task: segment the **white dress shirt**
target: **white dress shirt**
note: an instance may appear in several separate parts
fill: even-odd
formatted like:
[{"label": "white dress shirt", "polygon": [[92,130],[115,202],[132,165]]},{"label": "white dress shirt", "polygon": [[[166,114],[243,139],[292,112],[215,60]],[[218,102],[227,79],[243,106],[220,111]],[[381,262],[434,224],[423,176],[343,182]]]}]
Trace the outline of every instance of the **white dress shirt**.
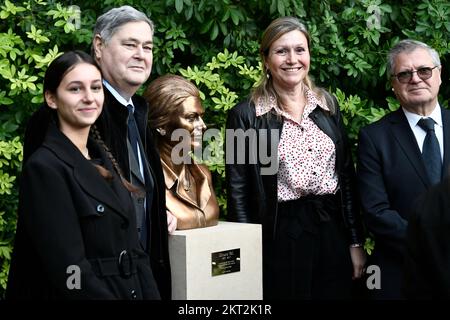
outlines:
[{"label": "white dress shirt", "polygon": [[422,152],[423,145],[426,135],[426,131],[424,130],[417,124],[420,119],[425,118],[432,118],[435,122],[435,133],[440,147],[441,159],[443,161],[444,152],[443,137],[443,126],[441,110],[439,103],[438,103],[431,114],[427,117],[422,116],[408,111],[403,108],[402,109],[414,134],[420,150]]}]

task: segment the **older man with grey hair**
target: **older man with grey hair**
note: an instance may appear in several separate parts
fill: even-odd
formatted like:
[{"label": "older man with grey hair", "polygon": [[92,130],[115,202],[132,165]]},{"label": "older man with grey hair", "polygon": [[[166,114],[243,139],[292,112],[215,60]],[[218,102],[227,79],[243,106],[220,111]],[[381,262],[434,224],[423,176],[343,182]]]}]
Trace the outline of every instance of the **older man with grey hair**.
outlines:
[{"label": "older man with grey hair", "polygon": [[426,44],[418,41],[407,39],[400,42],[393,47],[388,55],[387,69],[390,74],[392,89],[401,106],[399,109],[387,115],[380,120],[360,130],[358,152],[358,179],[360,196],[368,229],[375,237],[375,249],[368,262],[379,267],[381,283],[373,283],[370,296],[376,299],[403,299],[402,286],[406,231],[415,200],[431,186],[438,183],[446,173],[450,163],[450,111],[442,108],[438,101],[438,94],[441,83],[441,64],[437,52]]},{"label": "older man with grey hair", "polygon": [[[104,79],[105,95],[104,111],[97,121],[96,126],[100,135],[123,171],[124,177],[138,190],[144,191],[145,196],[133,195],[139,236],[143,250],[149,254],[154,277],[162,299],[171,299],[170,265],[168,251],[168,225],[173,229],[172,216],[166,214],[164,179],[158,153],[147,125],[148,104],[136,92],[150,75],[153,61],[153,40],[154,26],[151,20],[143,13],[129,6],[123,6],[108,11],[98,18],[94,30],[92,52],[102,71]],[[129,252],[124,248],[125,254],[121,253],[122,263],[131,268],[132,262],[137,253]],[[134,296],[130,290],[130,297]]]},{"label": "older man with grey hair", "polygon": [[[154,281],[145,285],[147,290],[141,298],[130,283],[129,298],[134,299],[149,297],[167,299],[171,299],[171,275],[168,248],[168,233],[176,229],[176,218],[166,211],[164,178],[158,153],[147,125],[148,106],[144,99],[135,94],[140,87],[148,78],[151,72],[153,57],[152,51],[154,26],[151,20],[143,13],[129,6],[123,6],[110,10],[99,17],[95,26],[92,47],[92,55],[100,66],[104,79],[105,99],[102,113],[92,128],[96,136],[102,139],[123,172],[123,176],[131,183],[132,196],[135,210],[129,213],[135,217],[116,216],[123,221],[122,228],[129,228],[129,218],[136,219],[138,235],[143,249],[138,252],[130,252],[125,248],[114,257],[105,257],[98,268],[107,274],[126,277],[137,268],[134,259],[150,259]],[[27,125],[24,141],[24,164],[43,142],[46,131],[42,124],[52,121],[50,115],[45,108],[40,108],[32,116]],[[100,218],[102,214],[103,203],[95,203]],[[97,226],[93,220],[93,227]]]}]

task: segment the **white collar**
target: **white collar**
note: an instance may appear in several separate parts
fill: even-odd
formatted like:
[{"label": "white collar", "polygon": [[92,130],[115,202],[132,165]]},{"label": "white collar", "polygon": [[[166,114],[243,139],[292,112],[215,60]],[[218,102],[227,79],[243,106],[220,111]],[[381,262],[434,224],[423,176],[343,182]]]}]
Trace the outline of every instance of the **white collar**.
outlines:
[{"label": "white collar", "polygon": [[107,80],[103,79],[103,84],[110,92],[116,99],[116,100],[124,106],[127,107],[128,105],[132,105],[133,107],[133,113],[134,111],[134,105],[131,98],[128,101],[120,95],[120,94],[112,85],[107,82]]},{"label": "white collar", "polygon": [[[423,118],[423,116],[411,112],[402,107],[402,109],[411,127],[415,127],[417,124],[419,120]],[[439,103],[437,103],[436,106],[430,115],[426,117],[432,118],[435,121],[437,125],[441,127],[443,126],[441,110]]]}]

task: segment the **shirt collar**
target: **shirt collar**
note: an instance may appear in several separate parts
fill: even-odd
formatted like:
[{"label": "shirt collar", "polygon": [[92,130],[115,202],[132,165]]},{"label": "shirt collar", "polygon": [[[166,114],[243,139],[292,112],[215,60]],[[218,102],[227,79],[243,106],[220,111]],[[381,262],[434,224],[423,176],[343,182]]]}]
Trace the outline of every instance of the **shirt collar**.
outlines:
[{"label": "shirt collar", "polygon": [[134,107],[131,97],[128,101],[120,95],[118,91],[110,84],[106,81],[108,80],[103,79],[103,84],[108,90],[116,99],[119,103],[126,107],[129,105],[132,105],[133,107],[133,113],[134,111]]},{"label": "shirt collar", "polygon": [[[406,109],[402,107],[402,109],[411,127],[415,127],[420,119],[424,118],[424,117],[418,114],[407,111]],[[441,127],[443,126],[441,110],[439,103],[437,103],[436,106],[430,115],[426,117],[433,119],[436,123],[438,125]]]},{"label": "shirt collar", "polygon": [[[275,97],[272,95],[270,95],[267,104],[264,98],[259,98],[255,105],[256,111],[256,116],[261,116],[267,113],[273,109],[276,113],[284,116],[286,114],[278,108]],[[318,99],[317,95],[310,89],[306,89],[305,95],[307,100],[306,106],[314,106],[312,107],[318,106],[327,111],[329,111],[328,107]],[[307,109],[305,105],[305,110]]]}]

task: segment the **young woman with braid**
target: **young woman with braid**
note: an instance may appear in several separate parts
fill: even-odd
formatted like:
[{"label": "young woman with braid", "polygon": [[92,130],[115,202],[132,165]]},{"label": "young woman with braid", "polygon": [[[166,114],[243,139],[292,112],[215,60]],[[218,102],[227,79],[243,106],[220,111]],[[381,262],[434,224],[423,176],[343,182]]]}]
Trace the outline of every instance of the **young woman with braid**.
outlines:
[{"label": "young woman with braid", "polygon": [[130,192],[139,197],[139,191],[132,187],[122,176],[116,162],[99,137],[97,130],[91,127],[102,111],[104,97],[100,70],[89,55],[80,51],[72,51],[64,54],[53,61],[45,74],[44,85],[45,104],[32,119],[28,127],[25,142],[26,153],[20,185],[18,224],[6,295],[10,299],[160,299],[148,257],[140,245],[136,231],[136,218]]}]

